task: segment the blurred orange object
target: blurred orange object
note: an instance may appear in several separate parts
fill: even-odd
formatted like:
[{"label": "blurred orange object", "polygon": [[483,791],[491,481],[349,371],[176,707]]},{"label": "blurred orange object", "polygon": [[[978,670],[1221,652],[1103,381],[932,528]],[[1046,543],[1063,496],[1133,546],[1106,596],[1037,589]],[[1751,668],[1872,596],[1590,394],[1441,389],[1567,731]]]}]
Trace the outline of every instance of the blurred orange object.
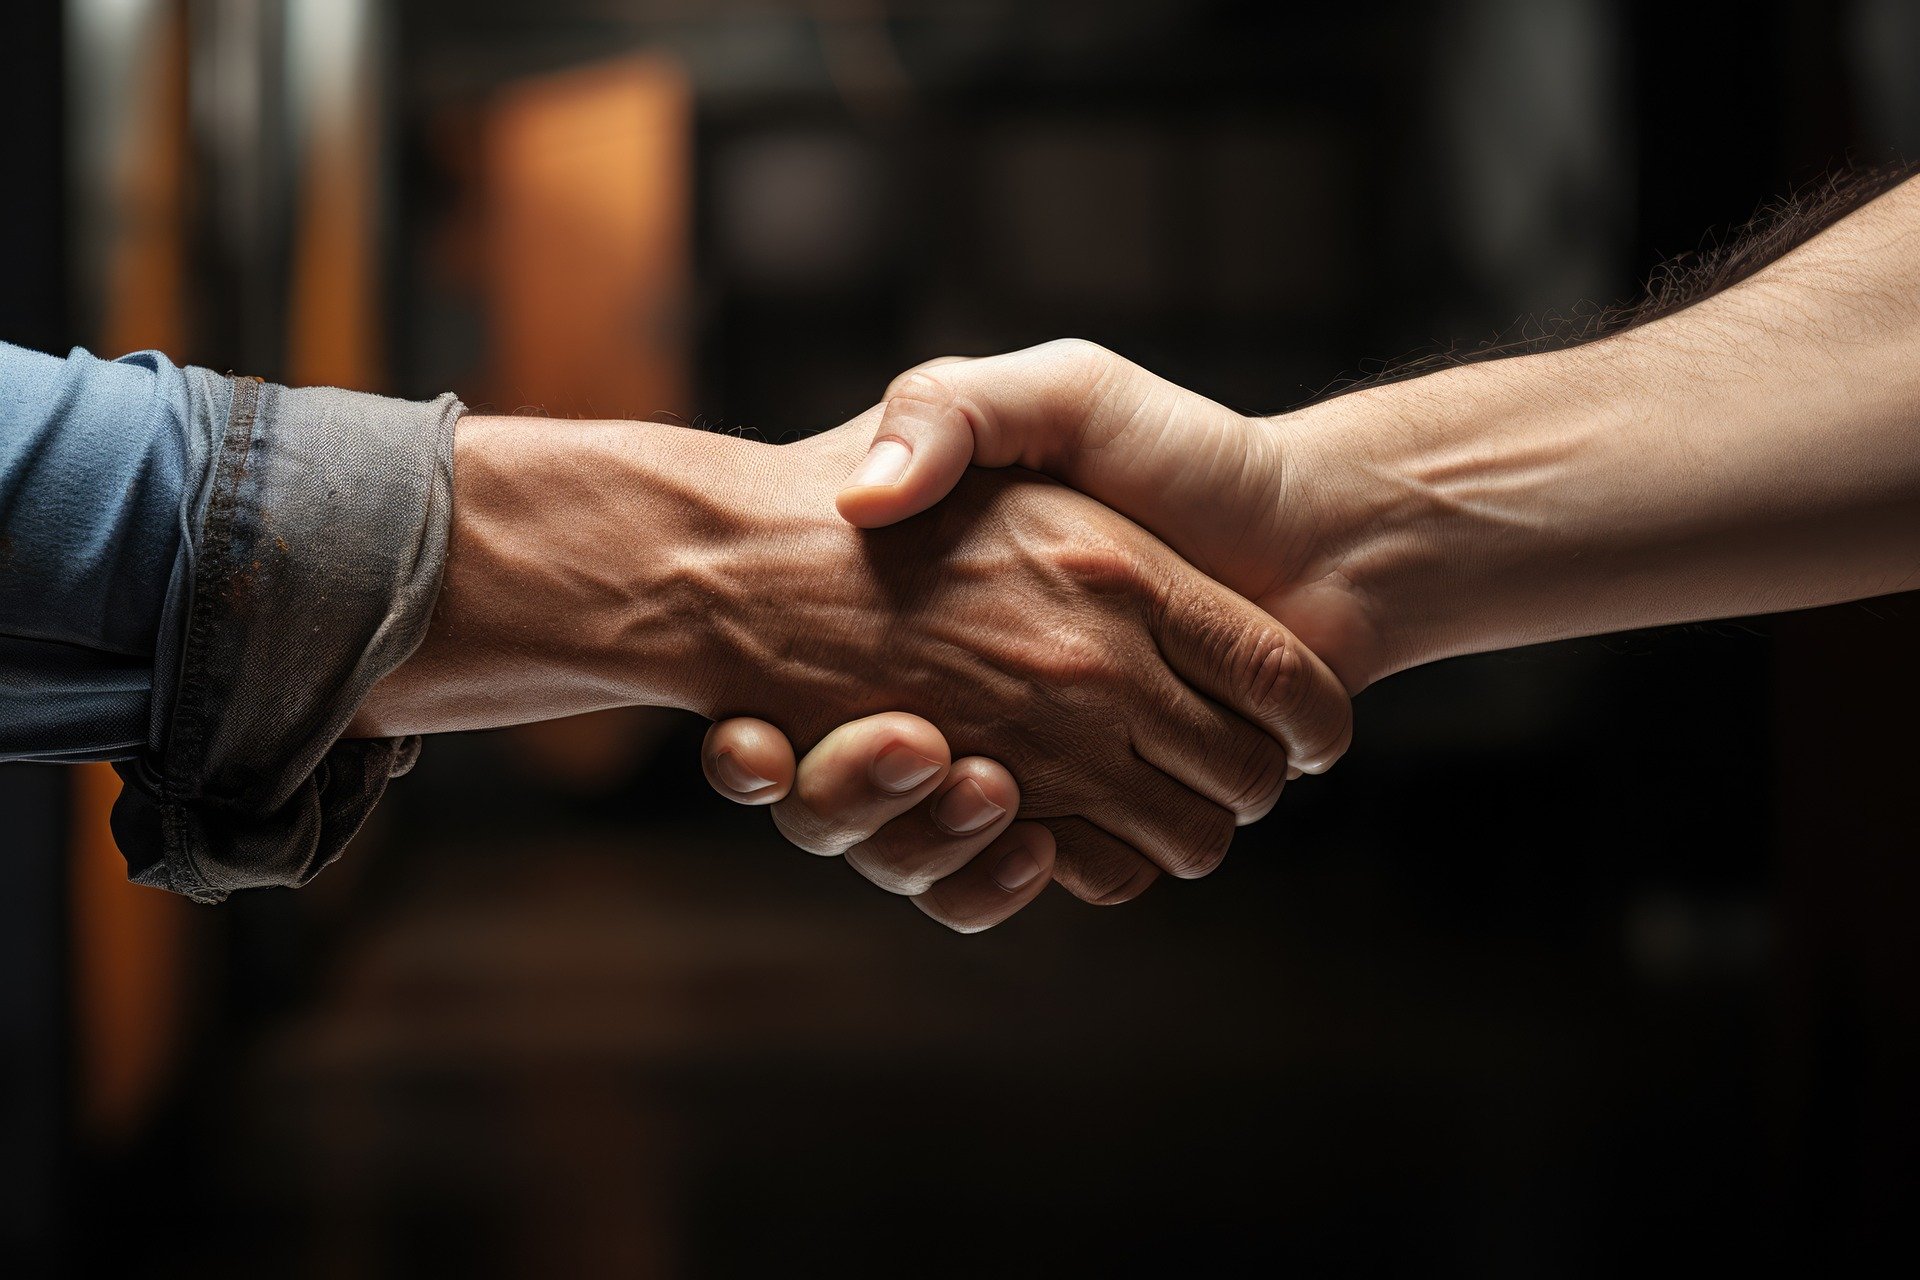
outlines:
[{"label": "blurred orange object", "polygon": [[493,383],[485,389],[496,412],[532,411],[564,416],[641,418],[687,407],[692,100],[685,73],[665,59],[642,56],[531,79],[503,93],[493,106],[485,131],[486,283],[493,341]]},{"label": "blurred orange object", "polygon": [[[692,180],[692,97],[687,75],[664,57],[637,56],[533,78],[508,89],[489,105],[481,132],[484,226],[480,265],[491,334],[491,369],[482,392],[493,412],[578,417],[645,418],[687,410],[689,397],[690,211]],[[665,728],[662,713],[640,708],[523,727],[509,737],[527,768],[553,782],[590,792],[618,785]]]},{"label": "blurred orange object", "polygon": [[107,816],[121,783],[109,765],[95,764],[72,768],[74,802],[70,879],[72,898],[73,1011],[76,1045],[76,1114],[81,1133],[94,1142],[113,1146],[135,1135],[166,1085],[184,1041],[190,1009],[187,955],[191,903],[172,894],[128,883],[125,863],[108,831]]},{"label": "blurred orange object", "polygon": [[[76,1118],[84,1136],[108,1145],[134,1136],[162,1092],[181,1048],[189,1016],[188,927],[192,908],[183,898],[130,884],[107,818],[121,785],[110,766],[98,763],[71,769],[73,802],[70,858],[72,994],[76,1071]],[[159,14],[160,30],[136,76],[132,109],[116,130],[109,189],[112,215],[98,347],[109,354],[154,347],[178,355],[188,342],[185,302],[188,189],[188,101],[185,5],[171,5]]]}]

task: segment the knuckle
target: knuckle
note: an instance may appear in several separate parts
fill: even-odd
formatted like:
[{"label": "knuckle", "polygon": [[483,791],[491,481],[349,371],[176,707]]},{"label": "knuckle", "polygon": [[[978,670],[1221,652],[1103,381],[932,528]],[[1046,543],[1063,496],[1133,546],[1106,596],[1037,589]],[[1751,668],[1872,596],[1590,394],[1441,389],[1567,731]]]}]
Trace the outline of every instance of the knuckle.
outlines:
[{"label": "knuckle", "polygon": [[1075,337],[1053,339],[1043,345],[1043,349],[1053,358],[1079,366],[1101,365],[1116,359],[1113,353],[1101,345],[1088,339]]},{"label": "knuckle", "polygon": [[1045,344],[1043,350],[1059,376],[1054,393],[1082,404],[1093,402],[1114,379],[1124,377],[1132,367],[1122,358],[1099,344],[1083,338],[1064,338]]},{"label": "knuckle", "polygon": [[1311,674],[1306,657],[1298,641],[1288,633],[1280,630],[1263,630],[1255,633],[1245,646],[1241,663],[1247,690],[1254,703],[1282,720],[1290,718],[1301,710],[1310,689]]},{"label": "knuckle", "polygon": [[1034,654],[1035,675],[1044,685],[1054,688],[1109,684],[1120,674],[1123,667],[1108,638],[1096,631],[1081,629],[1069,629],[1050,638],[1047,644]]},{"label": "knuckle", "polygon": [[[1006,762],[1019,776],[1018,799],[1010,807],[1024,817],[1055,817],[1075,812],[1098,773],[1087,761],[1051,742],[1032,745]],[[1035,681],[1029,713],[1054,718],[1071,714],[1085,704]]]},{"label": "knuckle", "polygon": [[1233,837],[1235,828],[1230,814],[1222,812],[1191,824],[1180,832],[1178,840],[1166,858],[1165,870],[1180,879],[1199,879],[1211,873],[1224,861]]},{"label": "knuckle", "polygon": [[1235,773],[1224,803],[1226,808],[1236,815],[1263,812],[1272,805],[1284,788],[1289,767],[1286,751],[1268,739],[1257,744],[1252,754]]},{"label": "knuckle", "polygon": [[1343,757],[1352,745],[1354,730],[1353,708],[1350,699],[1341,699],[1337,706],[1337,716],[1328,745],[1322,749],[1317,764],[1318,770],[1323,772]]},{"label": "knuckle", "polygon": [[1092,905],[1104,906],[1120,904],[1138,896],[1158,877],[1159,869],[1139,858],[1072,858],[1063,851],[1057,864],[1057,877],[1075,896]]},{"label": "knuckle", "polygon": [[899,375],[889,383],[885,393],[885,400],[909,400],[944,407],[954,402],[955,393],[950,383],[937,369],[915,368]]},{"label": "knuckle", "polygon": [[1133,900],[1142,894],[1159,876],[1159,870],[1155,867],[1148,865],[1123,875],[1117,884],[1112,885],[1085,899],[1090,905],[1105,906],[1117,905]]},{"label": "knuckle", "polygon": [[1145,573],[1140,558],[1130,549],[1110,538],[1091,535],[1083,529],[1077,529],[1051,549],[1050,558],[1056,571],[1082,589],[1092,593],[1105,594],[1141,591],[1145,584]]}]

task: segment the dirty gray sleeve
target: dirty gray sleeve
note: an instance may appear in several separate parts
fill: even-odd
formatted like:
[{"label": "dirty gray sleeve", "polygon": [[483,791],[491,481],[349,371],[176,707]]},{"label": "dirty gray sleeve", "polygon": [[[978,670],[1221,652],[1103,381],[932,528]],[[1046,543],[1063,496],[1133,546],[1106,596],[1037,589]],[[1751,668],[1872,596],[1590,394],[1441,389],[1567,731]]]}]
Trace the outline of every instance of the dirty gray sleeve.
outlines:
[{"label": "dirty gray sleeve", "polygon": [[419,739],[343,740],[342,735],[368,690],[409,656],[424,638],[444,571],[451,515],[454,425],[464,408],[450,395],[424,404],[329,388],[291,389],[194,368],[189,477],[181,505],[182,547],[175,563],[160,635],[148,751],[117,766],[125,782],[112,824],[133,880],[215,903],[239,888],[304,884],[340,853],[386,790],[417,759]]}]

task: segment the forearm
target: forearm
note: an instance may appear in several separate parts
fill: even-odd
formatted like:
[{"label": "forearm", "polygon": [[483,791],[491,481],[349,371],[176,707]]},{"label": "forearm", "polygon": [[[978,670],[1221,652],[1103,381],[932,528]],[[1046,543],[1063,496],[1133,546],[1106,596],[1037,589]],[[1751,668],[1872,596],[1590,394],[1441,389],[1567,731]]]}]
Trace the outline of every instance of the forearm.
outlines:
[{"label": "forearm", "polygon": [[1667,318],[1575,350],[1477,364],[1328,401],[1286,423],[1311,503],[1343,514],[1331,520],[1327,568],[1351,585],[1379,645],[1367,678],[1442,656],[1640,626],[1812,606],[1920,586],[1920,184],[1907,183],[1736,287]]},{"label": "forearm", "polygon": [[659,424],[467,416],[456,431],[453,518],[446,572],[429,634],[418,650],[374,689],[349,730],[354,736],[382,736],[502,726],[626,705],[698,706],[706,640],[702,599],[706,565],[724,542],[712,492],[737,483],[751,448],[743,442]]}]

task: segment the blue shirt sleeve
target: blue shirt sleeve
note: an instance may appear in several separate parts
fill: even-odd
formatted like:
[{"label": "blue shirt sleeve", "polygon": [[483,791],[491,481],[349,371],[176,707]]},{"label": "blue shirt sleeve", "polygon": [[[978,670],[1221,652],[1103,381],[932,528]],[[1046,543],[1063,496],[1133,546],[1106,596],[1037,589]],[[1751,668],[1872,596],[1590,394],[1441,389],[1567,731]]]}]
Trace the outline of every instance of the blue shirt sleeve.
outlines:
[{"label": "blue shirt sleeve", "polygon": [[0,343],[0,760],[74,761],[131,758],[148,744],[156,639],[182,539],[181,514],[194,401],[184,373],[159,353],[145,352],[106,362],[77,349],[64,359]]},{"label": "blue shirt sleeve", "polygon": [[237,888],[303,884],[340,853],[387,787],[418,755],[419,739],[343,739],[358,704],[425,636],[444,569],[451,521],[453,438],[462,407],[452,395],[421,404],[330,388],[295,389],[174,364],[151,351],[108,363],[76,350],[63,359],[0,344],[0,762],[112,760],[124,783],[111,823],[134,880],[216,903]]}]

